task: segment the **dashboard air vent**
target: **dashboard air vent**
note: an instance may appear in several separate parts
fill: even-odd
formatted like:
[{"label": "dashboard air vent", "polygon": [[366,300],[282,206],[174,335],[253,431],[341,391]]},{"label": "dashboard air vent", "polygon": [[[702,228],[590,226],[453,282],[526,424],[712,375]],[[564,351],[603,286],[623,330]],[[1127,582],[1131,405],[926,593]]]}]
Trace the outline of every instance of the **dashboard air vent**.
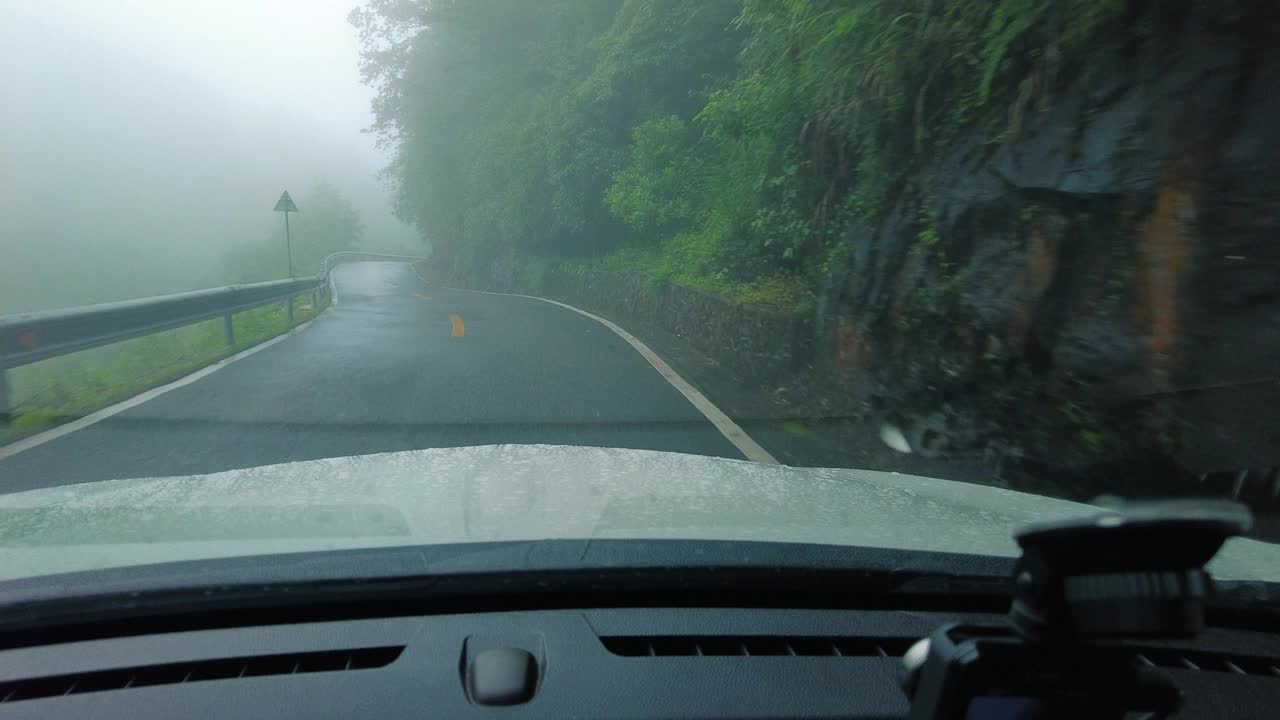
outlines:
[{"label": "dashboard air vent", "polygon": [[605,636],[600,638],[605,648],[612,654],[628,657],[711,656],[888,657],[900,657],[916,640],[909,638],[840,637],[804,636]]},{"label": "dashboard air vent", "polygon": [[1280,659],[1219,653],[1159,648],[1134,648],[1134,660],[1139,666],[1159,668],[1200,671],[1221,672],[1242,675],[1260,676],[1280,679]]},{"label": "dashboard air vent", "polygon": [[[771,636],[601,636],[600,641],[611,654],[625,657],[778,656],[825,657],[902,657],[915,641],[910,638],[869,637]],[[1147,667],[1184,670],[1218,672],[1280,679],[1280,659],[1188,650],[1130,647],[1125,650],[1131,653],[1135,663]]]},{"label": "dashboard air vent", "polygon": [[402,654],[405,646],[397,646],[226,658],[131,667],[102,671],[35,678],[0,684],[0,703],[102,691],[213,680],[378,668],[388,665]]}]

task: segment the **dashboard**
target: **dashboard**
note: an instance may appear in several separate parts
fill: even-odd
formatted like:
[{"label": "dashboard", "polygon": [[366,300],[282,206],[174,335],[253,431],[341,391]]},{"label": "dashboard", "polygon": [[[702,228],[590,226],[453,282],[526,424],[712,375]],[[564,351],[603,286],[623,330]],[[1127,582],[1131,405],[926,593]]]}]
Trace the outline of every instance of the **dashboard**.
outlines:
[{"label": "dashboard", "polygon": [[[0,651],[0,718],[347,718],[885,718],[906,716],[909,706],[899,684],[901,657],[912,644],[946,622],[1003,623],[1002,615],[893,610],[682,607],[615,608],[484,611],[209,629],[14,646]],[[1280,718],[1280,639],[1272,633],[1212,627],[1189,645],[1164,642],[1115,648],[1133,661],[1167,674],[1186,696],[1180,718]]]}]

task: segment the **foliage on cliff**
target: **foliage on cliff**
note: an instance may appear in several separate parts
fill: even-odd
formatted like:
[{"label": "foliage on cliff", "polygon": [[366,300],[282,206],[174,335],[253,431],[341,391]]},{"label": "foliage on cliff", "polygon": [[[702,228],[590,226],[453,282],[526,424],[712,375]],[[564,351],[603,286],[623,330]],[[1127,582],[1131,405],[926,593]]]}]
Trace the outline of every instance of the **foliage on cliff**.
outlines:
[{"label": "foliage on cliff", "polygon": [[364,77],[378,89],[376,131],[397,153],[388,173],[397,185],[399,213],[416,224],[458,273],[473,274],[528,256],[547,255],[665,268],[683,282],[724,287],[769,283],[792,288],[779,296],[792,303],[817,286],[844,251],[850,222],[876,219],[893,199],[911,188],[923,160],[934,156],[963,128],[990,117],[1008,117],[1007,134],[1017,134],[1021,118],[1047,97],[1061,77],[1087,68],[1081,48],[1138,13],[1126,0],[709,0],[693,3],[676,0],[545,0],[376,0],[350,17],[362,37]]}]

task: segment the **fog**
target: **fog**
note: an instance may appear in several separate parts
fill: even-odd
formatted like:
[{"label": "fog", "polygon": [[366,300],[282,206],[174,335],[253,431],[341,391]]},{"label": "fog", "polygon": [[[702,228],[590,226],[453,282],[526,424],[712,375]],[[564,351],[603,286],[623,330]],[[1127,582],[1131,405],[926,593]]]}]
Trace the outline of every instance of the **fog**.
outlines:
[{"label": "fog", "polygon": [[377,174],[388,162],[364,128],[370,124],[370,91],[360,83],[355,35],[345,18],[357,0],[255,0],[197,3],[145,0],[105,3],[98,0],[25,0],[7,7],[0,29],[0,219],[0,314],[197,288],[232,281],[236,273],[227,266],[239,248],[269,242],[283,219],[271,209],[284,188],[298,199],[319,183],[328,183],[350,198],[364,224],[362,247],[423,253],[427,247],[414,230],[392,218],[387,187]]}]

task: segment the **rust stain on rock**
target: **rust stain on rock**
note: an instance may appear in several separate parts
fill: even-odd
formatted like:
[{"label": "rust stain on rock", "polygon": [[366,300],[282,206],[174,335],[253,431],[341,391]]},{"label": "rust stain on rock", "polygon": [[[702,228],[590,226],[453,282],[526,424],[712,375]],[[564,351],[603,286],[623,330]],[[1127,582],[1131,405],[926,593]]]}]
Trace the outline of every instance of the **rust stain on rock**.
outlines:
[{"label": "rust stain on rock", "polygon": [[1139,327],[1145,332],[1148,348],[1156,365],[1164,365],[1163,359],[1173,351],[1180,329],[1179,290],[1190,265],[1194,241],[1192,227],[1197,210],[1192,194],[1165,182],[1159,187],[1154,208],[1138,239],[1138,264],[1136,277],[1139,291],[1136,312]]},{"label": "rust stain on rock", "polygon": [[869,368],[869,353],[862,334],[856,327],[842,319],[836,329],[836,346],[835,369],[841,372],[863,371]]},{"label": "rust stain on rock", "polygon": [[1061,222],[1046,222],[1033,226],[1028,245],[1028,263],[1026,277],[1029,292],[1037,300],[1049,288],[1057,269],[1061,227]]},{"label": "rust stain on rock", "polygon": [[1053,214],[1034,223],[1030,230],[1026,250],[1026,261],[1023,276],[1016,281],[1020,286],[1012,301],[1012,315],[1005,338],[1008,345],[1013,348],[1023,348],[1026,344],[1038,307],[1044,295],[1052,284],[1058,269],[1062,234],[1065,228],[1065,220],[1059,215]]}]

